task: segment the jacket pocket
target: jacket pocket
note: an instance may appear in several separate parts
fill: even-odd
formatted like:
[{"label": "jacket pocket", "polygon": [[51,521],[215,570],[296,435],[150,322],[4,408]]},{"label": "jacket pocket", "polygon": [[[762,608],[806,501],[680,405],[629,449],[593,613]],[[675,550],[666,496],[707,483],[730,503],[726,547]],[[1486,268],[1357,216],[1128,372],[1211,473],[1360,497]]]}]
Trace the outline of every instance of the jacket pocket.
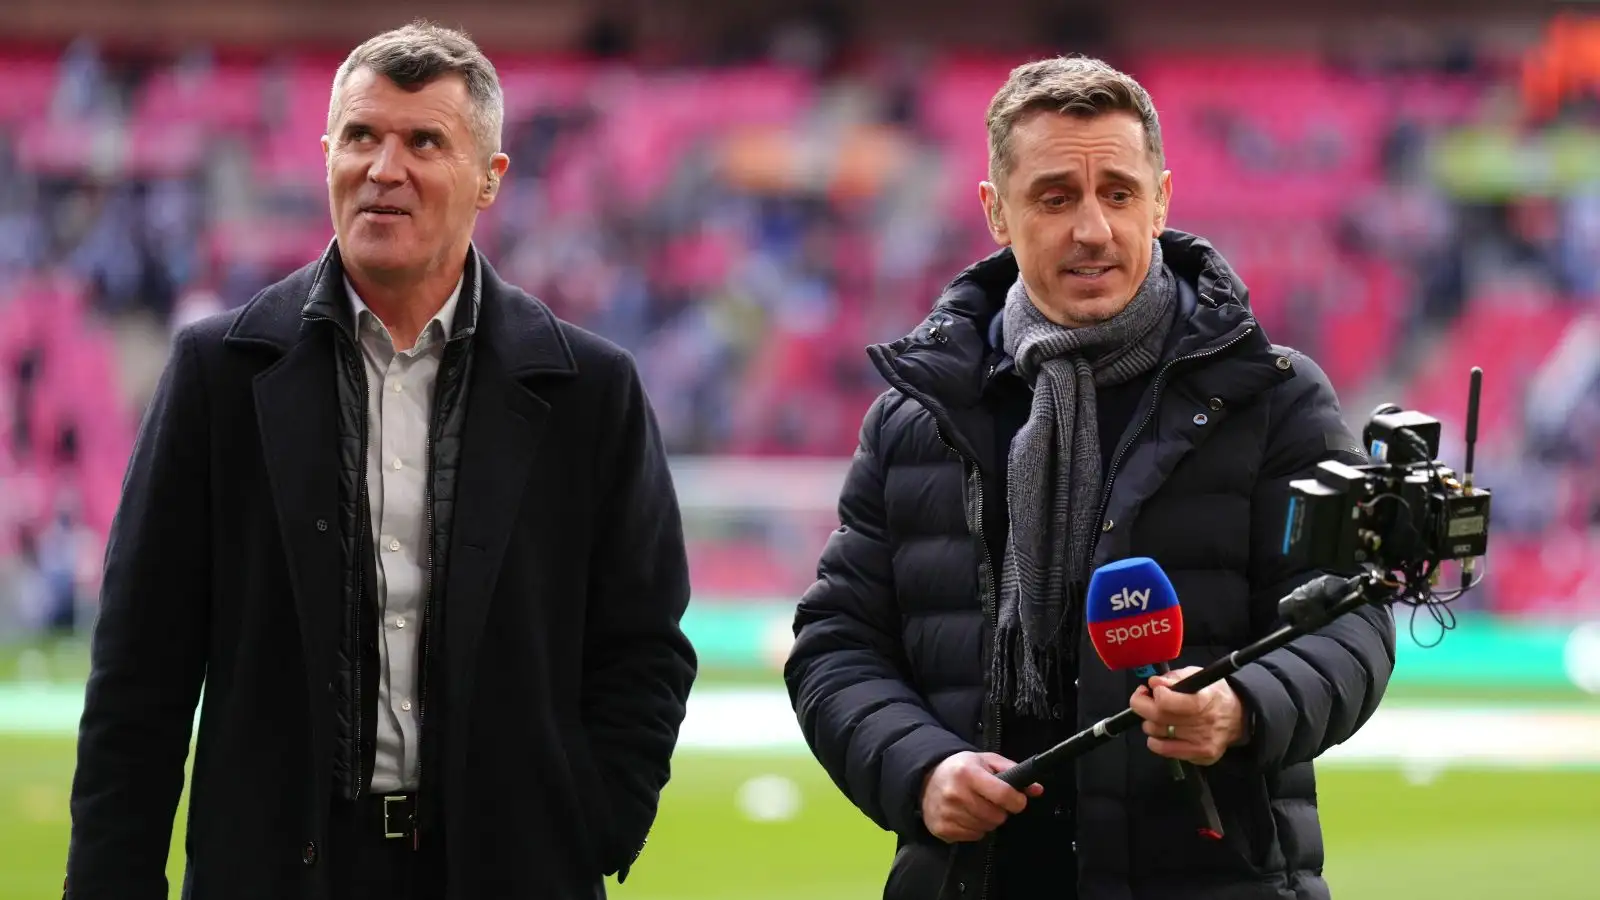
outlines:
[{"label": "jacket pocket", "polygon": [[919,842],[906,842],[897,849],[884,886],[883,900],[935,900],[939,897],[953,855],[948,845],[935,845]]},{"label": "jacket pocket", "polygon": [[1222,843],[1254,872],[1263,876],[1281,873],[1286,864],[1279,842],[1277,825],[1273,814],[1271,796],[1264,776],[1238,754],[1226,755],[1217,764],[1203,769],[1210,784],[1225,833]]},{"label": "jacket pocket", "polygon": [[1211,790],[1224,835],[1220,840],[1201,835],[1205,820],[1191,785],[1173,780],[1166,760],[1140,749],[1130,759],[1136,791],[1128,809],[1130,829],[1142,846],[1161,847],[1161,852],[1133,860],[1132,865],[1160,877],[1177,877],[1185,873],[1251,883],[1282,867],[1273,863],[1282,857],[1276,849],[1276,832],[1263,778],[1246,767],[1229,765],[1227,759],[1208,767],[1188,767],[1188,778],[1204,777]]}]

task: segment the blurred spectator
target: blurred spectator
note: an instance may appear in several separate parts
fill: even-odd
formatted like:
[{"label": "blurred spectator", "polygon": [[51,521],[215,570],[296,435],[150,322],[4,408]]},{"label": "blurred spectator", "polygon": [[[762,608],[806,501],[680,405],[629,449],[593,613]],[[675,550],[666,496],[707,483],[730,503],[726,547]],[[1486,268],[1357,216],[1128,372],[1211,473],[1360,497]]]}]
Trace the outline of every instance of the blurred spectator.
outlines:
[{"label": "blurred spectator", "polygon": [[[776,27],[741,30],[717,66],[641,64],[624,2],[596,7],[573,60],[507,59],[509,113],[504,137],[513,162],[502,200],[481,222],[482,246],[505,272],[570,318],[619,341],[638,356],[671,453],[848,456],[862,409],[882,382],[859,348],[904,334],[963,263],[990,246],[971,189],[983,167],[982,108],[1005,60],[984,63],[938,48],[860,45],[840,4],[813,4]],[[1600,134],[1600,118],[1572,59],[1544,60],[1524,81],[1464,35],[1389,30],[1329,51],[1330,60],[1238,56],[1222,67],[1180,58],[1142,60],[1173,85],[1168,137],[1178,186],[1172,225],[1213,235],[1238,267],[1274,337],[1325,358],[1355,418],[1367,409],[1361,390],[1402,387],[1450,357],[1454,331],[1487,304],[1600,310],[1600,177],[1534,190],[1549,173],[1507,158],[1466,187],[1440,176],[1444,140],[1470,126],[1534,149],[1559,122],[1579,159]],[[66,399],[103,394],[110,410],[152,364],[130,321],[155,319],[162,334],[244,301],[328,240],[316,133],[327,102],[321,72],[308,82],[292,49],[250,66],[193,45],[172,56],[104,55],[94,40],[64,47],[46,107],[30,122],[47,136],[55,126],[93,124],[93,154],[41,153],[31,128],[0,128],[0,492],[43,498],[19,516],[43,541],[58,490],[83,490],[82,528],[102,531],[132,436],[101,410],[69,412]],[[1497,527],[1534,531],[1547,527],[1559,472],[1600,468],[1600,381],[1589,381],[1588,399],[1551,405],[1563,390],[1532,393],[1526,432],[1479,460],[1517,490],[1496,499]],[[1102,53],[1119,41],[1104,16],[1083,14],[1076,2],[1039,18],[1052,48]],[[194,95],[248,99],[257,115],[245,118],[184,101],[156,118],[141,118],[151,86],[174,71]],[[176,134],[192,124],[207,138],[193,165],[137,164],[136,133]],[[1533,369],[1552,349],[1541,337],[1488,364],[1490,380]],[[82,280],[88,303],[62,304],[38,284],[64,272]],[[116,342],[88,338],[104,322]],[[1563,118],[1537,115],[1553,99]]]}]

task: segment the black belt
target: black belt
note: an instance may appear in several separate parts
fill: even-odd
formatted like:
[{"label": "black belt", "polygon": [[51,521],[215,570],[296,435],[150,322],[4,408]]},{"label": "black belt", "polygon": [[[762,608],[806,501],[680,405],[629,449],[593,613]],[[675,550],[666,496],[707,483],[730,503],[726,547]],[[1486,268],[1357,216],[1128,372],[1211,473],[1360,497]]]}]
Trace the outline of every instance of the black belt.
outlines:
[{"label": "black belt", "polygon": [[357,832],[376,836],[386,840],[412,839],[415,830],[416,795],[412,793],[375,793],[364,796],[353,804],[344,804]]},{"label": "black belt", "polygon": [[412,794],[379,795],[382,834],[385,839],[409,839],[413,837],[415,823],[416,795]]}]

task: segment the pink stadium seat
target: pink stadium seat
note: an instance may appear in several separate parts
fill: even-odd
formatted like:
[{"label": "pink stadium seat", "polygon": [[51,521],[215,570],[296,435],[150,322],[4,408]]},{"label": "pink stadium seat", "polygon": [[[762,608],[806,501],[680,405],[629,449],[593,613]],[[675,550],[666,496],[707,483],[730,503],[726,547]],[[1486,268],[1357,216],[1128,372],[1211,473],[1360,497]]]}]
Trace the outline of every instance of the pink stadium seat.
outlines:
[{"label": "pink stadium seat", "polygon": [[719,129],[730,125],[791,124],[810,104],[814,95],[814,87],[809,78],[798,72],[772,67],[757,66],[703,76],[687,81],[678,97],[680,107],[670,112],[676,117],[680,116],[701,128]]},{"label": "pink stadium seat", "polygon": [[133,107],[133,120],[153,125],[197,124],[224,130],[241,131],[259,123],[262,115],[262,74],[257,66],[244,64],[220,65],[210,71],[188,75],[169,70],[155,72],[138,94]]},{"label": "pink stadium seat", "polygon": [[667,246],[663,252],[663,280],[668,284],[706,289],[722,284],[729,274],[740,249],[736,236],[703,230],[684,237]]},{"label": "pink stadium seat", "polygon": [[209,230],[206,237],[208,255],[214,259],[237,261],[288,271],[320,255],[333,237],[331,224],[324,218],[315,229],[304,222],[292,221],[251,220],[218,223]]},{"label": "pink stadium seat", "polygon": [[771,545],[760,541],[734,540],[693,540],[688,547],[691,581],[700,595],[728,597],[756,597],[785,594],[796,589],[794,569],[777,558]]},{"label": "pink stadium seat", "polygon": [[318,141],[323,129],[319,127],[314,130],[303,128],[271,131],[254,145],[254,174],[265,183],[287,188],[325,190],[327,176],[326,159]]},{"label": "pink stadium seat", "polygon": [[513,61],[497,67],[504,95],[506,120],[524,120],[537,109],[580,106],[585,103],[595,82],[601,75],[599,66],[585,61],[561,60]]},{"label": "pink stadium seat", "polygon": [[20,129],[14,146],[18,167],[25,171],[42,175],[75,175],[94,170],[96,160],[106,159],[106,131],[104,126],[89,121],[34,118],[27,121]]},{"label": "pink stadium seat", "polygon": [[1408,405],[1433,412],[1458,434],[1464,425],[1465,393],[1470,367],[1481,366],[1485,372],[1481,398],[1480,440],[1487,446],[1512,444],[1521,433],[1518,411],[1522,406],[1522,394],[1530,376],[1552,351],[1576,314],[1567,307],[1504,299],[1479,301],[1466,310],[1411,386]]},{"label": "pink stadium seat", "polygon": [[164,121],[147,118],[133,121],[127,133],[127,154],[124,161],[124,170],[131,175],[149,177],[171,177],[195,171],[202,163],[208,146],[201,126],[190,121]]},{"label": "pink stadium seat", "polygon": [[289,135],[308,140],[313,146],[326,129],[333,78],[338,62],[326,68],[296,60],[262,70],[262,116],[269,135]]},{"label": "pink stadium seat", "polygon": [[1351,289],[1323,314],[1321,325],[1322,342],[1317,360],[1337,390],[1344,395],[1353,395],[1368,385],[1373,376],[1392,359],[1399,339],[1402,317],[1407,308],[1406,286],[1395,272],[1386,265],[1374,264],[1352,274]]},{"label": "pink stadium seat", "polygon": [[1600,555],[1600,540],[1581,531],[1565,532],[1557,530],[1548,534],[1531,537],[1510,535],[1494,538],[1492,563],[1485,571],[1485,585],[1494,596],[1496,612],[1507,615],[1533,618],[1574,620],[1596,615],[1600,610],[1592,561]]},{"label": "pink stadium seat", "polygon": [[52,60],[5,59],[4,66],[4,77],[0,77],[0,124],[37,120],[47,114],[51,107],[57,83],[56,65]]}]

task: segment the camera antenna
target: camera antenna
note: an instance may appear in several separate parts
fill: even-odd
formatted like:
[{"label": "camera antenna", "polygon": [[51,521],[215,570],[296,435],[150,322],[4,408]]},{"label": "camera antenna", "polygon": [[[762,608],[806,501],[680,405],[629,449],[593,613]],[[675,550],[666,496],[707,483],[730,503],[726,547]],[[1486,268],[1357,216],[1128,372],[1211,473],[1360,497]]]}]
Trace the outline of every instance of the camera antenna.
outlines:
[{"label": "camera antenna", "polygon": [[1477,439],[1482,378],[1482,368],[1474,366],[1470,371],[1469,392],[1466,426],[1465,464],[1463,490],[1468,495],[1473,494],[1473,474],[1475,462],[1475,447]]},{"label": "camera antenna", "polygon": [[[1469,496],[1473,495],[1473,474],[1475,462],[1475,447],[1477,438],[1482,377],[1482,367],[1473,366],[1470,372],[1468,406],[1466,424],[1465,462],[1463,476],[1463,494]],[[1477,557],[1464,560],[1460,569],[1461,584],[1459,589],[1464,593],[1470,586],[1476,569]]]}]

